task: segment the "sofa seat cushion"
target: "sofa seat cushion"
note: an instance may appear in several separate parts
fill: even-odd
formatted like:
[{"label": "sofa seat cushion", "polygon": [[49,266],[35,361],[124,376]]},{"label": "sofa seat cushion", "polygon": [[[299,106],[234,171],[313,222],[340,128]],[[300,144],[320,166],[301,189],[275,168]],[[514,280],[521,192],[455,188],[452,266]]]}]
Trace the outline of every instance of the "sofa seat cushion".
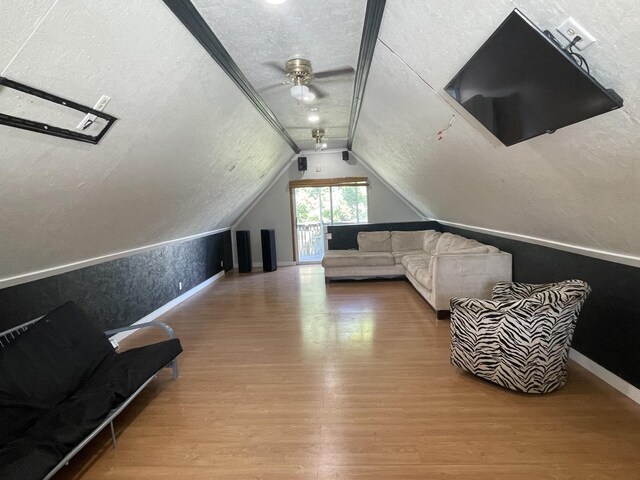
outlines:
[{"label": "sofa seat cushion", "polygon": [[414,250],[412,251],[404,251],[392,252],[394,259],[395,264],[398,265],[402,263],[402,260],[404,256],[409,255],[420,255],[424,253],[422,250]]},{"label": "sofa seat cushion", "polygon": [[368,252],[391,252],[391,232],[387,231],[375,231],[373,232],[359,232],[357,236],[358,247],[359,251]]},{"label": "sofa seat cushion", "polygon": [[431,291],[433,287],[432,280],[433,276],[431,274],[428,268],[420,268],[415,273],[414,277],[418,283],[428,290]]},{"label": "sofa seat cushion", "polygon": [[392,252],[413,251],[422,250],[425,236],[428,231],[426,230],[422,230],[418,231],[391,231],[391,248]]},{"label": "sofa seat cushion", "polygon": [[162,342],[133,349],[117,354],[103,362],[89,379],[80,386],[78,390],[62,402],[43,414],[18,437],[0,446],[0,478],[7,480],[41,479],[102,422],[107,415],[133,393],[148,379],[177,356],[183,350],[178,339],[171,339]]},{"label": "sofa seat cushion", "polygon": [[73,395],[44,415],[18,439],[2,446],[0,450],[0,477],[4,480],[20,480],[41,479],[102,422],[104,418],[118,404],[115,393],[104,387],[90,392],[86,391]]},{"label": "sofa seat cushion", "polygon": [[182,352],[182,348],[179,339],[176,338],[141,347],[135,348],[119,353],[101,365],[94,374],[81,388],[78,393],[91,392],[105,387],[114,392],[118,402],[123,401],[136,391],[143,383],[168,364]]},{"label": "sofa seat cushion", "polygon": [[395,265],[394,256],[389,252],[365,252],[354,250],[331,250],[326,252],[322,262],[323,267],[344,267],[377,266],[391,266]]},{"label": "sofa seat cushion", "polygon": [[0,409],[4,406],[22,403],[33,403],[45,406],[55,406],[67,397],[99,367],[100,363],[116,355],[109,341],[95,323],[91,320],[72,302],[67,302],[47,315],[20,335],[19,341],[12,342],[4,348],[0,349]]},{"label": "sofa seat cushion", "polygon": [[415,278],[418,270],[421,269],[428,269],[430,256],[424,253],[420,254],[410,255],[405,255],[402,259],[402,264],[405,269],[409,274]]}]

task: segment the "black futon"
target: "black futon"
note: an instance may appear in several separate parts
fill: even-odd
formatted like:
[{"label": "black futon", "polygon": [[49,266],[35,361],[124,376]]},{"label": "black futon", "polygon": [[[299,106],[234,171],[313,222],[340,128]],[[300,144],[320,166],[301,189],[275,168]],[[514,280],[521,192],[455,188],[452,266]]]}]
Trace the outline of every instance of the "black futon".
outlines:
[{"label": "black futon", "polygon": [[119,412],[119,407],[126,405],[158,371],[172,362],[182,350],[179,340],[175,338],[120,353],[116,353],[106,335],[72,302],[68,302],[42,318],[20,334],[0,349],[0,480],[41,480],[50,476],[82,446]]}]

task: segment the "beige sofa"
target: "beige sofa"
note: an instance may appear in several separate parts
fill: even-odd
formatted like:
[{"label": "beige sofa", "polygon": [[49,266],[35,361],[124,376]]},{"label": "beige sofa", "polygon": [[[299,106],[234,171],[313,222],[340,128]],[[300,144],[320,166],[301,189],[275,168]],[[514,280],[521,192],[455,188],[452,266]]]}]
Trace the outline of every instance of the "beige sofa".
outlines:
[{"label": "beige sofa", "polygon": [[421,231],[394,231],[362,232],[358,233],[358,250],[327,250],[322,262],[326,279],[354,279],[405,276],[441,317],[446,315],[449,310],[449,300],[453,297],[490,298],[492,286],[499,281],[512,281],[511,255],[494,247],[450,233],[442,233],[431,230]]}]

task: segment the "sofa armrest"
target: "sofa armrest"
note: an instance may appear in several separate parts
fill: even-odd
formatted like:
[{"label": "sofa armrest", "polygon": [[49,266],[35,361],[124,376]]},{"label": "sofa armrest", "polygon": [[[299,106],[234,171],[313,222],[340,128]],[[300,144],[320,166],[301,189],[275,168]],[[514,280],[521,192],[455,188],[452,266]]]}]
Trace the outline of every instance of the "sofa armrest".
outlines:
[{"label": "sofa armrest", "polygon": [[432,258],[432,282],[434,307],[437,311],[449,309],[449,302],[452,297],[490,298],[493,286],[499,281],[512,281],[512,258],[510,254],[505,252],[480,254],[447,254],[443,255],[435,254]]},{"label": "sofa armrest", "polygon": [[[165,331],[169,338],[173,339],[177,338],[172,328],[163,322],[155,321],[150,321],[142,324],[123,327],[105,331],[104,334],[109,337],[119,333],[141,329],[146,328],[159,328]],[[178,362],[176,357],[166,366],[172,368],[174,380],[178,378],[179,372]]]},{"label": "sofa armrest", "polygon": [[163,329],[167,334],[170,339],[177,338],[172,328],[166,324],[162,322],[155,321],[151,321],[137,325],[133,325],[125,327],[118,328],[105,331],[104,334],[109,337],[123,332],[136,330],[144,328],[158,328]]}]

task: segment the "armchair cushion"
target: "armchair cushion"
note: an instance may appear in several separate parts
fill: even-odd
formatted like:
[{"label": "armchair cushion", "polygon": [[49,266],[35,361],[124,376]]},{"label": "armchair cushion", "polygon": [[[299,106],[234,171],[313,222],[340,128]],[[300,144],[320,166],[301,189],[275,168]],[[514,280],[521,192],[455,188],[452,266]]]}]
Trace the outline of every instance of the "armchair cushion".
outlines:
[{"label": "armchair cushion", "polygon": [[552,391],[563,386],[566,381],[566,367],[568,352],[579,312],[590,290],[586,283],[577,279],[553,284],[537,285],[500,283],[495,287],[493,300],[458,298],[451,299],[451,327],[452,341],[451,360],[453,364],[490,381],[514,390],[531,393],[543,393]]}]

